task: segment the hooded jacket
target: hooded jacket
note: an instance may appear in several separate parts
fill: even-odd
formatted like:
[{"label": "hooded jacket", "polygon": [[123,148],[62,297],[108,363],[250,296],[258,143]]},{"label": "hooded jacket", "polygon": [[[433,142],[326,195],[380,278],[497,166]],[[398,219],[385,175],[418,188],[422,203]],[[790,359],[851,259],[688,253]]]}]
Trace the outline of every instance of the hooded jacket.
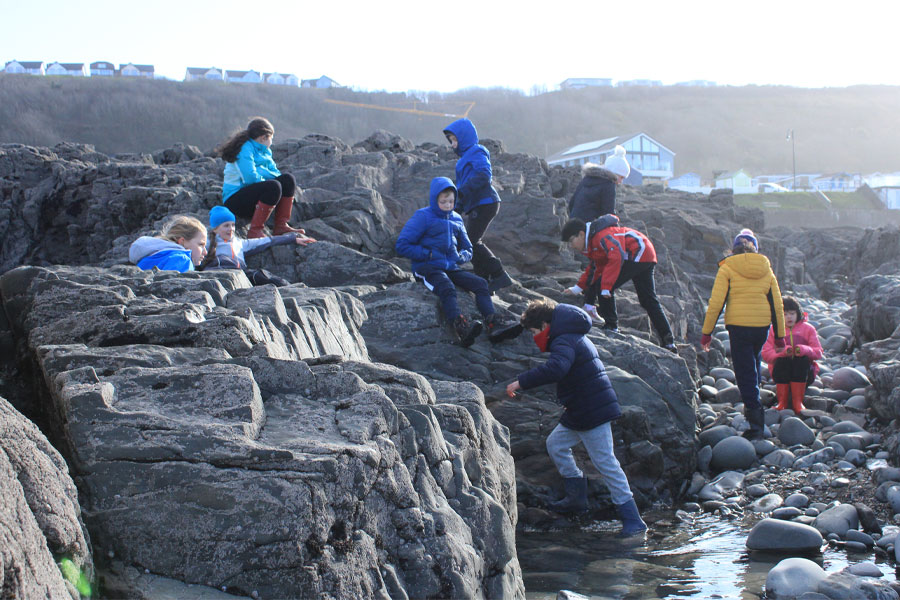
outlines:
[{"label": "hooded jacket", "polygon": [[[799,355],[809,358],[815,374],[818,374],[819,366],[815,361],[824,358],[823,350],[815,327],[808,323],[806,313],[802,313],[798,322],[792,328],[786,328],[785,343],[788,347],[793,346]],[[767,339],[762,349],[762,357],[768,365],[771,376],[775,362],[780,356],[781,351],[774,346],[774,329],[770,328]]]},{"label": "hooded jacket", "polygon": [[579,183],[568,204],[569,218],[577,218],[587,223],[603,215],[616,213],[616,183],[618,176],[605,168],[592,163],[586,163],[582,169],[583,177]]},{"label": "hooded jacket", "polygon": [[234,163],[227,163],[224,170],[223,195],[223,201],[243,187],[251,184],[273,179],[281,175],[272,157],[272,153],[270,148],[250,138],[243,144]]},{"label": "hooded jacket", "polygon": [[582,431],[591,429],[620,417],[621,410],[614,390],[594,345],[585,335],[591,328],[591,318],[581,308],[561,303],[554,310],[550,325],[549,346],[550,357],[546,362],[519,375],[518,381],[522,389],[529,389],[553,382],[557,382],[557,401],[565,407],[559,423],[568,428]]},{"label": "hooded jacket", "polygon": [[453,122],[444,129],[444,134],[451,133],[456,136],[458,143],[455,152],[460,157],[456,164],[456,186],[458,190],[456,210],[464,214],[469,212],[479,205],[500,202],[499,194],[492,186],[492,170],[489,151],[479,143],[477,132],[473,123],[467,117]]},{"label": "hooded jacket", "polygon": [[763,255],[755,253],[744,253],[726,257],[719,262],[719,269],[714,283],[702,329],[703,334],[711,334],[724,306],[726,325],[732,325],[748,327],[761,327],[774,325],[776,337],[784,337],[785,331],[782,299],[777,280],[771,268],[768,258]]},{"label": "hooded jacket", "polygon": [[646,263],[657,263],[657,258],[654,246],[644,234],[632,228],[619,226],[618,217],[612,214],[606,214],[587,225],[585,233],[586,243],[584,253],[591,261],[579,279],[578,286],[584,289],[601,278],[601,290],[612,290],[620,274],[623,265],[626,261]]},{"label": "hooded jacket", "polygon": [[[278,236],[249,239],[244,239],[233,234],[231,242],[226,242],[216,234],[215,256],[204,266],[204,270],[229,269],[246,269],[246,256],[251,256],[273,246],[287,244],[295,242],[297,233],[288,233]],[[211,239],[206,248],[211,248]]]},{"label": "hooded jacket", "polygon": [[417,210],[401,230],[395,245],[396,252],[401,256],[411,259],[413,273],[424,276],[435,270],[450,271],[459,269],[458,265],[471,259],[472,245],[468,237],[461,216],[452,210],[443,212],[438,205],[437,198],[442,191],[452,189],[456,195],[457,190],[452,181],[445,177],[436,177],[431,182],[429,196],[429,206]]},{"label": "hooded jacket", "polygon": [[182,272],[194,270],[190,251],[177,243],[161,238],[146,236],[141,236],[130,245],[129,252],[129,260],[143,270],[149,270],[155,267],[161,270],[172,270]]}]

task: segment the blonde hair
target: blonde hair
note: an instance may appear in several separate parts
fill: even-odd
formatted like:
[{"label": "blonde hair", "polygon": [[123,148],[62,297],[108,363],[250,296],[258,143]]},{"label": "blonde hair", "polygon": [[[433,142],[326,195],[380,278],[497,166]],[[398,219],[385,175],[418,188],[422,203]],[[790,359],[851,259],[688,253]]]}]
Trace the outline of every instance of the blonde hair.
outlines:
[{"label": "blonde hair", "polygon": [[182,238],[188,240],[192,239],[201,233],[206,237],[207,231],[203,223],[196,218],[184,215],[179,215],[175,217],[164,227],[160,237],[176,243]]}]

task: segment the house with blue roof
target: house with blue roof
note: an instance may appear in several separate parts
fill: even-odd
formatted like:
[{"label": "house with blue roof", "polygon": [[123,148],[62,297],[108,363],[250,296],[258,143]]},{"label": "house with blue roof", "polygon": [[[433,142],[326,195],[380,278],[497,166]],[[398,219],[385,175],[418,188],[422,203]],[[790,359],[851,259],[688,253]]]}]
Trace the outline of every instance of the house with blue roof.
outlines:
[{"label": "house with blue roof", "polygon": [[548,165],[571,166],[580,166],[588,162],[602,165],[608,156],[612,155],[616,146],[620,145],[625,148],[627,159],[633,170],[625,182],[634,185],[640,185],[643,180],[664,181],[674,176],[674,152],[645,133],[637,133],[606,138],[576,145],[552,155],[546,159]]}]

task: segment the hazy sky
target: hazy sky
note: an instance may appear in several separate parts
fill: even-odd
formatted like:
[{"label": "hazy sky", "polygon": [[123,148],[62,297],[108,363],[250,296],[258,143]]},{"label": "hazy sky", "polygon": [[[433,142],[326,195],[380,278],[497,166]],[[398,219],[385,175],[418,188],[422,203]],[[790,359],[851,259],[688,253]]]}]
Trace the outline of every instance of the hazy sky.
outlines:
[{"label": "hazy sky", "polygon": [[878,84],[900,85],[900,70],[896,65],[896,15],[891,2],[868,0],[845,3],[799,0],[759,0],[740,3],[727,0],[610,0],[538,2],[495,0],[444,2],[402,1],[164,0],[145,2],[94,0],[33,0],[29,2],[3,0],[0,25],[0,64],[13,59],[88,63],[100,60],[154,64],[158,74],[181,80],[187,66],[287,72],[306,79],[326,74],[341,84],[368,90],[423,90],[454,91],[462,88],[499,86],[528,90],[536,84],[552,88],[568,77],[602,77],[616,80],[652,79],[670,83],[701,78],[731,85],[776,84],[815,87]]}]

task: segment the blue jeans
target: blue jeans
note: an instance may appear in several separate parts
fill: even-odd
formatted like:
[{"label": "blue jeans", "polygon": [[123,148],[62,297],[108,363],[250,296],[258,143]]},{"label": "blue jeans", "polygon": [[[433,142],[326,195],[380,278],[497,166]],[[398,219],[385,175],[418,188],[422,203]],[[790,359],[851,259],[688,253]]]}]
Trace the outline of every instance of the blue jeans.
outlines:
[{"label": "blue jeans", "polygon": [[745,415],[747,409],[756,410],[761,409],[759,386],[761,372],[760,357],[762,348],[768,336],[769,326],[759,327],[751,327],[728,325],[726,327],[729,334],[732,362],[736,380],[745,409]]},{"label": "blue jeans", "polygon": [[612,433],[610,423],[605,423],[592,429],[582,431],[574,430],[558,424],[548,437],[546,443],[547,450],[562,477],[567,478],[582,478],[584,473],[578,468],[571,449],[580,442],[583,443],[593,464],[601,475],[615,505],[620,505],[631,500],[633,496],[626,476],[614,454]]},{"label": "blue jeans", "polygon": [[487,281],[471,272],[463,270],[445,271],[436,270],[425,275],[415,274],[424,279],[426,287],[439,297],[445,318],[452,323],[460,314],[457,301],[456,290],[457,286],[474,294],[477,308],[483,316],[487,316],[495,312],[488,286]]}]

